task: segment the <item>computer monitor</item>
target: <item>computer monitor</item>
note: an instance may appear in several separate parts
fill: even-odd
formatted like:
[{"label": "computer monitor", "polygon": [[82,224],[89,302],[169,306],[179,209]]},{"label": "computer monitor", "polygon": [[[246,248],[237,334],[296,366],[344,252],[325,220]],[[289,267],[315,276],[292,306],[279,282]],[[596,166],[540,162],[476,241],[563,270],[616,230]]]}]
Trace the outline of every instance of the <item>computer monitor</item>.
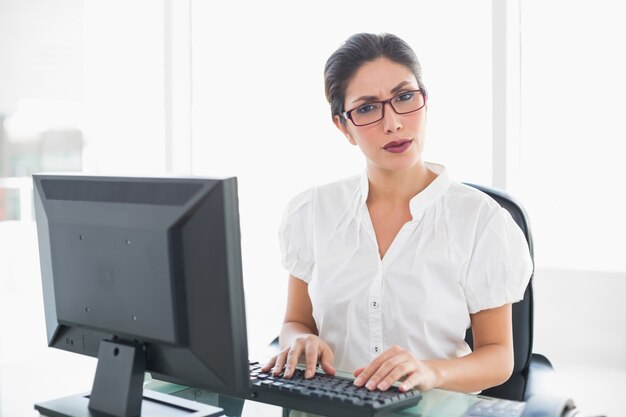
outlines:
[{"label": "computer monitor", "polygon": [[[144,372],[150,372],[155,378],[236,396],[245,396],[249,392],[247,343],[241,259],[239,217],[236,178],[145,178],[39,174],[34,176],[35,209],[41,266],[46,326],[49,346],[99,358],[91,395],[76,397],[81,405],[89,400],[89,410],[114,415],[137,415],[137,408],[141,407]],[[84,407],[75,402],[69,409]],[[63,415],[64,411],[54,411],[53,415]]]}]

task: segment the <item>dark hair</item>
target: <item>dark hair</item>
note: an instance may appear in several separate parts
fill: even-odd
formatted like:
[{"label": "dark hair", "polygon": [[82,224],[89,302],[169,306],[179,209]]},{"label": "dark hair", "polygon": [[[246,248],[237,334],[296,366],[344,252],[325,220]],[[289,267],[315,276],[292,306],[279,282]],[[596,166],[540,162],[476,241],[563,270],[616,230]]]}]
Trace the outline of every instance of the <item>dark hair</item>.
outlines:
[{"label": "dark hair", "polygon": [[[351,36],[328,58],[324,71],[325,91],[327,99],[331,107],[331,116],[338,115],[345,111],[344,106],[347,85],[360,67],[364,64],[382,57],[386,58],[396,63],[404,65],[412,71],[416,78],[419,88],[426,94],[421,75],[421,68],[415,53],[407,43],[395,35],[386,33],[379,34],[359,33]],[[340,116],[341,122],[345,124],[345,119]]]}]

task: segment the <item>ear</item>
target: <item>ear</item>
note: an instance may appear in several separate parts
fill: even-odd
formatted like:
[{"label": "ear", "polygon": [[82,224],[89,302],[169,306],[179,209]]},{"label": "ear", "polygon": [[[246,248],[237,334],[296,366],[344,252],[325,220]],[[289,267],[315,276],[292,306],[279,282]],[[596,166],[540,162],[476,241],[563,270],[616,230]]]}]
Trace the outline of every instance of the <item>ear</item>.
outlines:
[{"label": "ear", "polygon": [[341,123],[341,119],[339,115],[335,115],[334,117],[333,115],[333,122],[335,125],[342,133],[348,139],[349,143],[356,146],[356,142],[348,131],[347,128],[347,123],[345,124]]}]

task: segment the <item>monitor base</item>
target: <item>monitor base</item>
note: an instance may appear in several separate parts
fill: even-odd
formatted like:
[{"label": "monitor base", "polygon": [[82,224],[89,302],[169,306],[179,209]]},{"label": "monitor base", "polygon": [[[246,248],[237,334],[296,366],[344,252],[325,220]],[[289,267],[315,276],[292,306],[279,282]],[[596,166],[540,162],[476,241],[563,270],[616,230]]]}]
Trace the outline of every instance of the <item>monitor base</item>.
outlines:
[{"label": "monitor base", "polygon": [[[223,410],[217,407],[160,393],[146,389],[144,389],[142,398],[141,417],[210,417],[223,416]],[[36,404],[35,409],[39,411],[40,415],[52,417],[104,417],[104,414],[88,409],[90,394],[84,393]]]}]

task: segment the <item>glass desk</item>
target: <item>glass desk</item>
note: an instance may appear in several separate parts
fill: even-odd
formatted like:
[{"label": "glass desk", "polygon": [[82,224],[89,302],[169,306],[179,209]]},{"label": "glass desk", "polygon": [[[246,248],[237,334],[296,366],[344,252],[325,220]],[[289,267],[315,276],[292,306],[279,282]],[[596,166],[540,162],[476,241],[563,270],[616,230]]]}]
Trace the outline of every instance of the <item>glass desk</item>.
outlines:
[{"label": "glass desk", "polygon": [[[225,410],[225,415],[229,417],[311,417],[315,415],[294,410],[286,410],[281,407],[257,402],[230,397],[195,388],[187,387],[156,380],[146,383],[145,388],[160,392],[220,407]],[[392,414],[388,414],[389,417],[405,417],[409,416],[432,417],[462,417],[471,406],[480,400],[489,397],[454,392],[436,389],[422,393],[423,396],[417,406],[411,407]]]}]

